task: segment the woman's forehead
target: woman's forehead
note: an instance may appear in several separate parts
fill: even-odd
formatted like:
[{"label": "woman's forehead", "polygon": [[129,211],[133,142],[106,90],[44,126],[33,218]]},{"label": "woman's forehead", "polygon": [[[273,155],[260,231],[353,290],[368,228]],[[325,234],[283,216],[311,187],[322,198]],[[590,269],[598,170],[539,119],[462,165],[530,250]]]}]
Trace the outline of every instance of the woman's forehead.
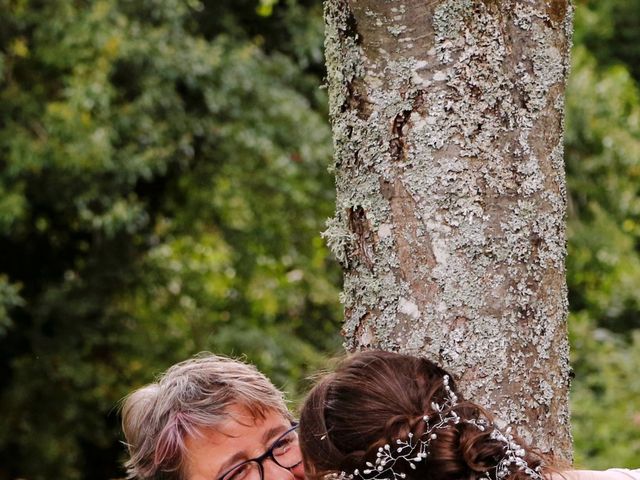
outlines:
[{"label": "woman's forehead", "polygon": [[186,477],[190,480],[213,480],[237,463],[261,455],[268,446],[271,440],[284,432],[290,425],[289,421],[279,412],[272,410],[266,411],[264,417],[260,418],[251,413],[245,406],[234,406],[229,409],[227,418],[214,427],[201,430],[198,435],[192,436],[186,439],[186,449],[187,455],[185,469]]}]

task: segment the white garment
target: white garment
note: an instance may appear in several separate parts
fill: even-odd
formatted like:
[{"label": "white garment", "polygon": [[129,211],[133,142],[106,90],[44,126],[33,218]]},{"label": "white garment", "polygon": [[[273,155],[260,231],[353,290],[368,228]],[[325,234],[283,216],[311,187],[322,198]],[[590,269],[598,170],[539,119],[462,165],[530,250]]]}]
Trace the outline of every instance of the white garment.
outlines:
[{"label": "white garment", "polygon": [[640,480],[640,469],[631,469],[613,468],[605,471],[585,470],[575,470],[563,471],[560,475],[556,474],[552,474],[552,480],[560,480],[563,478],[566,480]]},{"label": "white garment", "polygon": [[616,468],[615,468],[607,470],[610,472],[617,472],[627,477],[632,480],[640,480],[640,469],[633,469],[635,470]]}]

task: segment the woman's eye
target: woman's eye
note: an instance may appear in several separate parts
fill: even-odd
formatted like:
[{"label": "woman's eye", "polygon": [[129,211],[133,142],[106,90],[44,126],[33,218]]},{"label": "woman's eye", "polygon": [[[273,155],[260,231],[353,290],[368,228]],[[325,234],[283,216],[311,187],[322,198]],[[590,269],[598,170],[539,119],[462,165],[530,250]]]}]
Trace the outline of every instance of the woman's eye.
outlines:
[{"label": "woman's eye", "polygon": [[248,474],[251,468],[249,464],[245,464],[239,466],[229,473],[229,474],[225,476],[223,480],[241,480],[245,478]]},{"label": "woman's eye", "polygon": [[273,452],[276,454],[280,454],[285,452],[290,446],[293,442],[295,437],[291,435],[287,435],[276,442],[273,446]]}]

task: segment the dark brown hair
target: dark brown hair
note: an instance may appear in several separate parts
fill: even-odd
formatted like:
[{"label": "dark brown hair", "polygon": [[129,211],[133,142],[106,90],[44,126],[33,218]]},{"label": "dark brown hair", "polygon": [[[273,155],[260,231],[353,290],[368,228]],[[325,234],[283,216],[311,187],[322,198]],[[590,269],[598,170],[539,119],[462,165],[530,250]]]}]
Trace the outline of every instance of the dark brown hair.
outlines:
[{"label": "dark brown hair", "polygon": [[[330,473],[352,472],[375,460],[378,448],[407,437],[410,432],[418,438],[424,434],[426,426],[422,416],[435,414],[431,402],[444,405],[448,397],[444,383],[447,372],[429,360],[396,353],[380,351],[367,351],[348,356],[334,372],[327,375],[311,390],[302,408],[300,420],[300,440],[307,478],[317,480]],[[451,422],[437,432],[437,439],[431,441],[428,457],[413,469],[401,461],[394,465],[394,471],[405,473],[407,480],[429,479],[434,480],[466,479],[473,480],[481,477],[495,479],[496,467],[505,455],[505,443],[491,438],[491,427],[483,431],[467,421],[493,421],[492,416],[477,404],[464,400],[450,375],[449,386],[459,399],[450,409],[465,420],[457,424]],[[526,460],[530,468],[540,467],[544,458],[518,438],[518,443],[526,449]],[[506,480],[531,480],[524,472],[513,467]]]}]

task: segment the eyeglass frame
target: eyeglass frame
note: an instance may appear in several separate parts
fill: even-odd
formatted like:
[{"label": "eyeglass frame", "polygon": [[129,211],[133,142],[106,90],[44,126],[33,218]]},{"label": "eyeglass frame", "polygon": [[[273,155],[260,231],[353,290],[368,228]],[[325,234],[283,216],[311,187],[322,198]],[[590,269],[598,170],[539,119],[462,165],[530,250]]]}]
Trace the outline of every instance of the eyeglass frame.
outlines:
[{"label": "eyeglass frame", "polygon": [[260,480],[264,480],[264,471],[263,462],[268,459],[271,459],[278,467],[288,470],[294,468],[302,463],[302,455],[300,461],[293,465],[288,467],[281,465],[276,458],[273,451],[276,447],[277,443],[287,435],[296,430],[300,425],[296,422],[292,422],[292,426],[278,437],[264,453],[257,457],[243,461],[226,470],[223,474],[218,476],[216,480],[222,480],[231,472],[241,466],[253,462],[258,464],[260,476]]}]

